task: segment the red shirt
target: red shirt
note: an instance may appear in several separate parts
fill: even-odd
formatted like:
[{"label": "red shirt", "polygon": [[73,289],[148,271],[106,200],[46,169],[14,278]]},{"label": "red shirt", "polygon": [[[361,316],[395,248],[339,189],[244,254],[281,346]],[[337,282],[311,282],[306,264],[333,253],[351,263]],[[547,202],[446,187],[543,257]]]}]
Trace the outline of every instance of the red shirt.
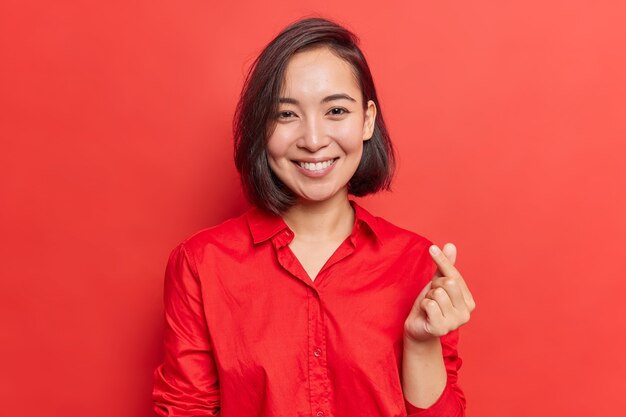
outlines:
[{"label": "red shirt", "polygon": [[173,250],[166,270],[164,295],[165,309],[165,360],[155,371],[154,410],[159,416],[297,417],[407,416],[464,416],[465,399],[457,384],[457,372],[462,362],[457,354],[458,330],[441,338],[448,378],[445,390],[436,403],[427,409],[416,408],[404,400],[401,384],[403,325],[418,294],[432,277],[436,267],[428,253],[429,241],[370,214],[352,201],[356,213],[353,232],[339,247],[312,281],[288,246],[294,234],[279,216],[272,216],[253,208],[243,215],[197,233]]}]

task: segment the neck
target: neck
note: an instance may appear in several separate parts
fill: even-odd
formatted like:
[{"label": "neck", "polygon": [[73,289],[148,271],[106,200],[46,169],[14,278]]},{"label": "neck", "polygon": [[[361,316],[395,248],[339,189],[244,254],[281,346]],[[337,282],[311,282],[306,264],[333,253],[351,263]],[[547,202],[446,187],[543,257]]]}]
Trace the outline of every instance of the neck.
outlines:
[{"label": "neck", "polygon": [[320,202],[300,201],[286,211],[282,216],[285,222],[294,232],[297,238],[302,240],[313,241],[342,240],[349,236],[352,231],[354,220],[354,212],[349,202],[348,198],[347,193],[339,193],[332,198],[328,200]]}]

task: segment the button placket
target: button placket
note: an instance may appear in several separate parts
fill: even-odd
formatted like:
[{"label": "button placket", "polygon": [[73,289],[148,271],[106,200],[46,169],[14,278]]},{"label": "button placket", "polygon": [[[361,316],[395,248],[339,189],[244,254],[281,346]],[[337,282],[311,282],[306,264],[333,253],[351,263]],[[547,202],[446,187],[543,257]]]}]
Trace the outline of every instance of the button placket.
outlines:
[{"label": "button placket", "polygon": [[328,411],[330,408],[330,399],[332,395],[328,378],[327,366],[325,354],[325,347],[326,343],[325,336],[326,331],[323,308],[319,293],[313,288],[309,288],[308,296],[309,316],[309,375],[309,383],[312,417],[322,416],[329,417]]}]

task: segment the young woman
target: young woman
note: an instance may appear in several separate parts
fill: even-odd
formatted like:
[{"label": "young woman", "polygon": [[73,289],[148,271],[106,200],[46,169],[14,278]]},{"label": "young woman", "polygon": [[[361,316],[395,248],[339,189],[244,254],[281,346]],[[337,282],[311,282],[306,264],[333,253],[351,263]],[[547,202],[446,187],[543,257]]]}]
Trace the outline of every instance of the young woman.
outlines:
[{"label": "young woman", "polygon": [[160,416],[305,416],[314,417],[387,416],[463,416],[466,401],[456,382],[461,361],[457,355],[458,327],[467,322],[475,305],[471,294],[454,264],[457,250],[450,243],[440,250],[424,238],[374,216],[349,199],[349,195],[361,196],[388,188],[394,165],[393,150],[382,116],[371,74],[354,35],[341,26],[323,19],[304,19],[286,28],[261,52],[246,80],[235,117],[235,158],[245,192],[254,206],[247,213],[189,237],[172,252],[165,275],[165,361],[155,370],[154,410]]}]

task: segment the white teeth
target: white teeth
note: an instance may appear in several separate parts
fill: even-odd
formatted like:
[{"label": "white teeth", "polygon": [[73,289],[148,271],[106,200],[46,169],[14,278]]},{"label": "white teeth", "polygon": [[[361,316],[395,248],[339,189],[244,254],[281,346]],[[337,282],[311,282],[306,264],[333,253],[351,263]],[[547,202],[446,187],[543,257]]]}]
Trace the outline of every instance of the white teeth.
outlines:
[{"label": "white teeth", "polygon": [[310,171],[318,171],[326,168],[330,166],[334,161],[335,160],[326,160],[328,161],[314,163],[304,162],[299,162],[299,165],[303,168]]}]

